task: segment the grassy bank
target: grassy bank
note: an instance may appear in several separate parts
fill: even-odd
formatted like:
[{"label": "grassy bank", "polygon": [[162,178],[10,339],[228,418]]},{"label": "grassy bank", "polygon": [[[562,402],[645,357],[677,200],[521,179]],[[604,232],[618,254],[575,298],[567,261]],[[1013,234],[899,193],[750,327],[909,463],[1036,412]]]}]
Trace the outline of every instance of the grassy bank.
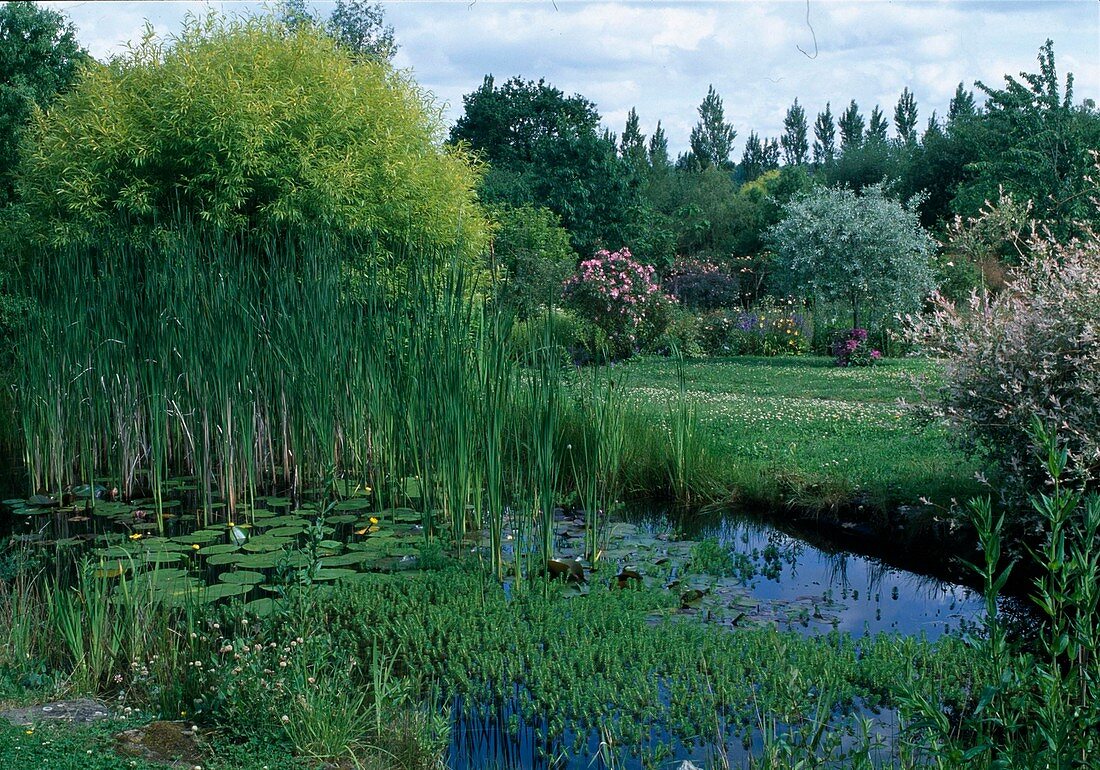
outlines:
[{"label": "grassy bank", "polygon": [[[683,380],[686,393],[698,406],[698,439],[706,472],[739,502],[772,506],[795,505],[821,509],[855,502],[886,510],[901,504],[917,504],[923,496],[942,506],[954,499],[962,501],[982,491],[974,477],[979,466],[953,446],[945,429],[919,425],[899,404],[900,400],[914,401],[918,396],[911,378],[935,373],[935,363],[922,360],[889,360],[872,368],[836,368],[827,357],[758,358],[740,357],[683,363]],[[669,403],[677,399],[681,381],[675,360],[648,357],[621,365],[619,376],[641,421],[667,421]],[[647,452],[635,446],[636,461],[643,465]],[[635,487],[645,474],[635,467]]]}]

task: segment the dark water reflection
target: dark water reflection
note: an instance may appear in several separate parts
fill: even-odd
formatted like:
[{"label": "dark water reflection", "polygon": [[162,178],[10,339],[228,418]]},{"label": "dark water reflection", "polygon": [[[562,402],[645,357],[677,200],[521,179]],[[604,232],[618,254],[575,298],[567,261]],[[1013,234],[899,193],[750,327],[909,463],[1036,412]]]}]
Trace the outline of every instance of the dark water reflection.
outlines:
[{"label": "dark water reflection", "polygon": [[[820,616],[815,618],[812,609],[805,625],[795,622],[788,626],[812,631],[835,629],[857,635],[882,631],[934,637],[974,627],[984,615],[984,599],[974,588],[952,580],[902,569],[889,561],[890,550],[901,546],[883,542],[880,553],[872,556],[853,552],[815,532],[783,531],[761,519],[734,510],[699,517],[664,511],[637,512],[633,518],[652,533],[673,532],[679,537],[695,540],[713,538],[733,552],[740,563],[754,564],[753,576],[741,581],[762,603],[816,607]],[[906,562],[911,564],[914,558],[909,545]],[[1015,610],[1017,602],[1006,598],[1005,603]]]}]

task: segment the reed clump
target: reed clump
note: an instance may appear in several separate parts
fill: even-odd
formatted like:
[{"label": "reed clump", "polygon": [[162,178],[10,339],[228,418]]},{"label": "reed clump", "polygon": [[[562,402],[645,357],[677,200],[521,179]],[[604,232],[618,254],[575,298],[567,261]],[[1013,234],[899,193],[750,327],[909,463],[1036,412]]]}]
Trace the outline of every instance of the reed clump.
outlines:
[{"label": "reed clump", "polygon": [[[175,477],[194,477],[202,524],[225,513],[244,521],[264,490],[288,490],[293,498],[370,490],[376,511],[407,505],[421,511],[426,533],[443,533],[456,545],[473,532],[489,531],[493,568],[501,574],[505,541],[524,542],[541,569],[553,551],[553,510],[571,498],[591,516],[589,559],[596,560],[599,522],[627,491],[658,491],[682,500],[716,492],[698,469],[697,421],[684,393],[670,409],[670,427],[656,431],[629,416],[615,381],[604,369],[577,371],[559,356],[549,327],[530,337],[527,354],[516,360],[510,317],[482,299],[490,287],[474,283],[457,252],[450,258],[414,244],[397,247],[323,233],[231,236],[191,223],[173,223],[149,236],[110,232],[92,244],[49,249],[21,281],[34,317],[22,334],[16,393],[30,487],[62,497],[70,486],[109,478],[126,498],[150,496],[162,521],[164,486]],[[631,444],[656,453],[652,480],[631,471]]]}]

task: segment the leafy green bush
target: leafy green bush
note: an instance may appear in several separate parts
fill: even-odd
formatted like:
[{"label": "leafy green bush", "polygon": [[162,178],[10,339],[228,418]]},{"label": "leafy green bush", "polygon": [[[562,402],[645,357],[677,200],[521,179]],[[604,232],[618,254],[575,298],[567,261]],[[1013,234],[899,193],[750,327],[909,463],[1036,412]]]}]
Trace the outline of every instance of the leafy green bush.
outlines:
[{"label": "leafy green bush", "polygon": [[595,324],[566,309],[559,308],[543,309],[536,314],[515,324],[512,332],[511,343],[514,357],[523,360],[529,358],[532,352],[543,346],[548,338],[558,349],[561,361],[581,365],[607,362],[612,347],[606,333]]},{"label": "leafy green bush", "polygon": [[669,321],[664,331],[649,347],[648,351],[664,355],[671,355],[676,352],[686,358],[696,358],[704,354],[700,341],[700,319],[695,314],[674,306],[669,311]]},{"label": "leafy green bush", "polygon": [[187,21],[181,33],[167,42],[149,36],[109,64],[89,66],[73,89],[60,97],[48,113],[36,112],[18,177],[18,188],[34,237],[59,242],[86,241],[119,221],[150,226],[182,214],[218,231],[251,234],[322,228],[374,237],[385,245],[402,241],[479,256],[487,243],[487,230],[474,193],[478,172],[461,150],[441,147],[442,127],[437,114],[408,76],[378,61],[359,61],[325,33],[307,24],[290,30],[270,17],[226,19],[211,15]]},{"label": "leafy green bush", "polygon": [[559,217],[548,209],[534,206],[509,207],[505,206],[492,211],[495,228],[493,243],[493,257],[503,271],[496,293],[497,299],[523,319],[533,314],[539,307],[559,302],[562,292],[562,285],[574,266],[577,257],[570,244],[569,233],[561,226]]}]

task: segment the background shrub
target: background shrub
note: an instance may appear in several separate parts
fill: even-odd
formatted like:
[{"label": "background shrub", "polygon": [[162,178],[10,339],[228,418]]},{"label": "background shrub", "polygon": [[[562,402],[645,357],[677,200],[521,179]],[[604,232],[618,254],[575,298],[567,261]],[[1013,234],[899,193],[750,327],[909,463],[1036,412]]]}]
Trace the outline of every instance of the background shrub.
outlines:
[{"label": "background shrub", "polygon": [[694,311],[707,310],[735,306],[738,302],[740,292],[739,282],[736,277],[715,263],[706,260],[681,258],[665,275],[663,286],[668,293],[676,298],[684,307]]},{"label": "background shrub", "polygon": [[529,317],[516,323],[511,338],[514,354],[518,360],[526,360],[533,351],[544,345],[548,336],[551,343],[559,348],[561,361],[577,365],[604,363],[610,355],[611,345],[606,333],[595,324],[566,309],[544,307]]},{"label": "background shrub", "polygon": [[569,233],[561,225],[559,217],[547,208],[526,205],[518,207],[501,206],[492,212],[495,228],[493,240],[493,255],[501,270],[496,296],[507,307],[515,311],[520,320],[532,315],[539,307],[560,301],[564,282],[574,267],[577,257],[570,244]]}]

